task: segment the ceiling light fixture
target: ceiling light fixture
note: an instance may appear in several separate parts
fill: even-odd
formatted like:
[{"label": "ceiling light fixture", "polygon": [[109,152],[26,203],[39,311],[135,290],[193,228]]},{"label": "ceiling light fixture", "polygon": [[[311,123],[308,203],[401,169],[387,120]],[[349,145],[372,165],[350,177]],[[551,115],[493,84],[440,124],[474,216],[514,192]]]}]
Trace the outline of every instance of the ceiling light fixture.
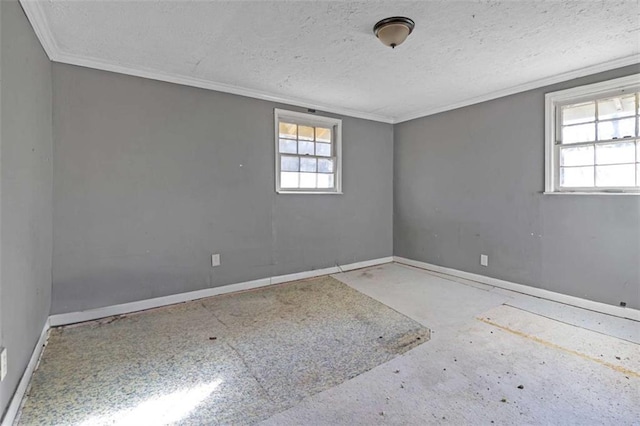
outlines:
[{"label": "ceiling light fixture", "polygon": [[415,24],[413,20],[405,17],[390,17],[377,22],[374,26],[373,31],[377,38],[384,44],[393,48],[403,43],[411,32],[413,31]]}]

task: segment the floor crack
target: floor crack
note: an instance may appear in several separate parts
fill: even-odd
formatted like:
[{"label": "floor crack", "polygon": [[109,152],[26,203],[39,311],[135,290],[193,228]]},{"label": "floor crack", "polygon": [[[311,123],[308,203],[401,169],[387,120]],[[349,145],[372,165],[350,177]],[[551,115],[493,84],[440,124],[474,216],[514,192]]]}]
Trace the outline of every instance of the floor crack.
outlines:
[{"label": "floor crack", "polygon": [[266,389],[255,374],[251,370],[251,369],[244,358],[240,351],[237,350],[234,346],[229,343],[225,343],[238,355],[248,372],[254,379],[268,400],[275,406],[277,406],[276,402],[273,400]]},{"label": "floor crack", "polygon": [[219,318],[215,312],[203,303],[201,303],[202,306],[213,315],[215,319],[226,327],[228,328],[227,324]]}]

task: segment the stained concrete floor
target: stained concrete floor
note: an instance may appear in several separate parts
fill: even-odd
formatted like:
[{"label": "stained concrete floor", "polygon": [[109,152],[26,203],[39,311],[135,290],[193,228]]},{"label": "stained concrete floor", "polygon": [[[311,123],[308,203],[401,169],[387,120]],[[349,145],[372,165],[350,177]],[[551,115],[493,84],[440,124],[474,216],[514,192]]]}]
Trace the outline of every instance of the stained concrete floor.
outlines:
[{"label": "stained concrete floor", "polygon": [[441,424],[524,424],[640,425],[640,323],[593,312],[468,281],[448,279],[419,269],[393,264],[378,267],[336,275],[340,280],[431,328],[432,340],[395,359],[338,386],[309,398],[297,405],[266,420],[263,425],[393,424],[398,425]]},{"label": "stained concrete floor", "polygon": [[[306,398],[262,421],[262,425],[411,424],[592,424],[639,425],[640,418],[640,323],[593,312],[476,283],[452,278],[397,264],[390,264],[336,275],[337,279],[431,329],[431,340],[340,384]],[[182,400],[196,400],[211,391],[207,388],[176,395]],[[206,412],[206,405],[198,404],[186,410],[185,419]]]}]

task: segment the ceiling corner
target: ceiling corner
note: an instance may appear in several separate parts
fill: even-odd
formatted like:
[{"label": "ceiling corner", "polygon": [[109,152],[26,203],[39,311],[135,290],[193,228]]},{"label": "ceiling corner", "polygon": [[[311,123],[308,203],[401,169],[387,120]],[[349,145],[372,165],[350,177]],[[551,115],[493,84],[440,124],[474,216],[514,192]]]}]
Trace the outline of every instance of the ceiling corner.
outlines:
[{"label": "ceiling corner", "polygon": [[55,61],[59,54],[59,50],[52,33],[49,27],[39,1],[35,0],[19,0],[20,3],[28,19],[32,26],[37,37],[46,53],[51,61]]},{"label": "ceiling corner", "polygon": [[336,106],[319,104],[309,100],[275,94],[257,90],[171,73],[165,73],[161,71],[121,65],[89,57],[61,52],[56,42],[42,8],[40,0],[19,0],[26,15],[33,28],[36,35],[46,53],[51,61],[122,74],[193,87],[232,94],[299,107],[307,108],[329,113],[391,124],[397,122],[393,117]]},{"label": "ceiling corner", "polygon": [[[132,58],[102,59],[93,56],[95,52],[89,50],[82,54],[73,54],[73,46],[65,46],[66,52],[62,51],[56,42],[46,11],[46,7],[52,5],[44,0],[19,0],[19,1],[43,48],[51,61],[166,82],[243,96],[297,107],[313,109],[322,112],[386,123],[393,125],[439,113],[546,86],[630,65],[640,64],[640,54],[623,57],[532,81],[521,79],[525,83],[464,99],[465,93],[472,93],[464,90],[457,99],[449,99],[450,104],[443,105],[436,102],[423,102],[428,96],[418,94],[412,105],[423,105],[408,113],[403,113],[407,110],[380,109],[378,105],[372,105],[361,102],[352,103],[350,107],[341,106],[339,97],[324,97],[329,100],[324,104],[312,100],[313,94],[302,91],[300,96],[278,94],[273,87],[256,88],[255,78],[233,84],[221,83],[226,80],[220,76],[210,80],[188,75],[187,71],[169,72],[145,67],[144,63]],[[323,88],[331,87],[331,81],[325,81]],[[546,74],[540,73],[531,77],[532,80]],[[94,31],[89,25],[84,31]],[[355,94],[353,98],[358,99],[362,95]],[[499,85],[495,85],[487,87],[505,87]],[[375,112],[387,112],[387,115]],[[565,69],[570,69],[570,63]],[[208,20],[204,25],[209,25]]]},{"label": "ceiling corner", "polygon": [[415,112],[398,117],[394,120],[394,124],[398,124],[404,122],[472,105],[507,96],[575,79],[632,65],[640,65],[640,54],[636,54],[630,56],[624,57],[579,69],[563,73],[505,89],[493,92],[477,97],[467,99],[463,101],[443,106]]}]

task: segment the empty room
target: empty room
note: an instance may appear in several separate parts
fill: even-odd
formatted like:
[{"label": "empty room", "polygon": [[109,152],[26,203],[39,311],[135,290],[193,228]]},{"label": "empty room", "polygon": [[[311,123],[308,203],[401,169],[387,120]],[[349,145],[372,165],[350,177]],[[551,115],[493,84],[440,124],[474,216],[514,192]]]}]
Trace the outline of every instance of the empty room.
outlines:
[{"label": "empty room", "polygon": [[0,0],[0,422],[2,426],[197,425],[565,425],[640,425],[640,3],[636,0],[605,1],[487,0],[380,1]]}]

